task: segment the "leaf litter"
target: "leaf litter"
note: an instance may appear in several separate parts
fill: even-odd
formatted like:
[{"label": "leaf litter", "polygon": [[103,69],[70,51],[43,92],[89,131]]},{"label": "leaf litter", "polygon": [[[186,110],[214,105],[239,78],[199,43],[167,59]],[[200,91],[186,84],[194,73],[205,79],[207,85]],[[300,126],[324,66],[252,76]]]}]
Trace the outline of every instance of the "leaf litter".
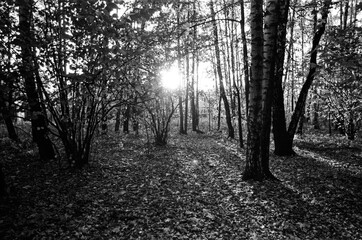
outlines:
[{"label": "leaf litter", "polygon": [[[307,143],[311,140],[298,139],[297,144],[297,156],[288,158],[271,155],[271,169],[281,182],[245,182],[241,180],[245,159],[244,150],[238,149],[237,143],[213,136],[191,134],[187,136],[177,136],[170,139],[170,145],[163,147],[146,147],[142,139],[130,136],[125,140],[115,136],[102,137],[96,140],[97,144],[91,165],[82,170],[60,169],[56,162],[42,163],[37,161],[34,156],[20,150],[15,153],[10,145],[0,153],[4,156],[12,156],[4,162],[7,179],[12,189],[8,200],[0,204],[0,235],[2,239],[362,239],[362,200],[361,159],[355,157],[349,166],[353,166],[353,171],[349,171],[344,164],[346,155],[332,154],[330,149],[323,151],[311,148]],[[341,145],[338,151],[345,151]],[[361,153],[355,151],[353,157]]]}]

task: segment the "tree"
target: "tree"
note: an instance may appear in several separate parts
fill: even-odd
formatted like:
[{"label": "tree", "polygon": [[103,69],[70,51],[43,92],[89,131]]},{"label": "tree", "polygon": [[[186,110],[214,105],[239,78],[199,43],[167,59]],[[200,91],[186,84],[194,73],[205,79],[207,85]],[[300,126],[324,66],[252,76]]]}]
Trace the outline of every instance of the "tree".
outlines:
[{"label": "tree", "polygon": [[19,21],[20,41],[22,61],[22,66],[19,68],[24,81],[27,98],[31,115],[32,134],[34,142],[38,145],[40,158],[46,160],[53,159],[55,156],[53,146],[48,135],[48,131],[47,120],[42,107],[36,85],[35,74],[36,69],[34,65],[35,56],[32,47],[34,44],[34,37],[31,30],[31,25],[33,2],[32,0],[27,0],[19,4]]},{"label": "tree", "polygon": [[263,58],[263,66],[262,95],[262,119],[261,142],[261,158],[263,170],[265,177],[271,179],[275,178],[272,174],[269,169],[270,134],[271,126],[271,112],[272,102],[274,91],[275,71],[277,54],[277,50],[278,30],[279,21],[280,9],[280,0],[271,0],[266,2],[266,11],[264,21],[264,35]]},{"label": "tree", "polygon": [[174,106],[173,99],[172,101],[172,96],[167,96],[167,94],[160,92],[155,95],[152,99],[153,100],[143,101],[143,103],[148,112],[146,120],[146,124],[150,127],[154,137],[155,144],[159,146],[163,146],[167,144],[168,137],[170,129],[171,120],[174,113],[178,106]]},{"label": "tree", "polygon": [[289,144],[285,147],[291,147],[292,145],[298,124],[298,122],[303,112],[308,94],[308,92],[313,82],[317,69],[317,56],[319,44],[321,38],[325,31],[326,27],[329,8],[331,4],[331,0],[325,0],[323,6],[321,10],[321,19],[316,27],[316,30],[313,39],[309,67],[309,72],[303,85],[298,98],[288,129],[288,138]]},{"label": "tree", "polygon": [[116,108],[116,112],[115,127],[115,132],[119,132],[120,127],[121,115],[121,108],[119,107]]},{"label": "tree", "polygon": [[[38,91],[44,95],[44,103],[51,115],[52,133],[62,141],[68,163],[72,166],[81,167],[89,162],[93,140],[100,126],[106,126],[114,109],[129,109],[130,116],[134,113],[135,89],[145,81],[143,77],[148,70],[159,66],[158,56],[161,52],[160,48],[166,41],[170,41],[170,36],[174,33],[175,27],[169,28],[170,22],[164,21],[170,13],[155,15],[156,10],[168,2],[141,2],[83,1],[42,1],[35,4],[33,10],[36,11],[34,22],[37,43],[32,50],[38,54],[33,59],[34,67],[40,72],[35,74],[39,86]],[[118,11],[121,6],[128,10],[122,15],[118,15]],[[157,22],[150,30],[146,29],[148,22]]]},{"label": "tree", "polygon": [[[112,50],[117,50],[117,44],[111,49],[108,43],[120,35],[112,26],[112,24],[121,24],[121,21],[117,21],[111,17],[110,11],[117,7],[110,3],[106,6],[100,3],[83,1],[73,2],[60,1],[55,4],[54,2],[45,2],[45,13],[38,15],[40,19],[37,26],[40,42],[39,47],[40,57],[35,62],[40,64],[47,63],[47,68],[41,70],[43,79],[42,91],[46,98],[45,103],[52,116],[53,134],[61,140],[64,146],[66,158],[70,166],[81,167],[88,163],[94,136],[101,122],[104,124],[108,114],[116,105],[123,86],[116,78],[118,71],[110,71],[114,64],[119,62],[119,58],[112,56]],[[55,86],[53,92],[49,92],[47,84]],[[120,67],[120,72],[124,69]]]},{"label": "tree", "polygon": [[362,98],[361,100],[362,88],[361,82],[362,76],[362,71],[360,67],[362,63],[359,52],[362,48],[362,44],[358,37],[361,35],[361,29],[350,25],[345,29],[335,25],[326,32],[325,39],[325,45],[321,52],[321,73],[316,77],[320,80],[317,87],[320,89],[318,96],[321,102],[321,106],[324,106],[322,113],[332,118],[336,127],[342,133],[347,135],[348,139],[354,140],[358,125],[362,117],[361,110]]},{"label": "tree", "polygon": [[[198,69],[197,65],[199,64],[198,61],[198,52],[196,48],[197,46],[197,26],[195,26],[194,28],[193,26],[192,39],[192,57],[191,74],[190,97],[190,101],[191,101],[190,105],[192,124],[192,131],[197,131],[199,127],[198,111],[197,104],[198,106],[197,100],[197,96],[198,94],[197,89],[198,81],[197,83],[198,73]],[[195,20],[197,16],[196,6],[196,2],[194,0],[193,5],[192,14],[192,18],[195,22]]]},{"label": "tree", "polygon": [[[313,37],[311,54],[310,58],[309,67],[309,72],[300,92],[291,120],[288,127],[287,131],[285,131],[286,124],[285,123],[285,113],[283,101],[283,92],[281,86],[281,80],[280,76],[281,72],[279,72],[276,82],[276,89],[274,99],[273,121],[274,131],[273,129],[274,136],[275,150],[275,154],[280,155],[294,155],[293,146],[293,142],[294,138],[298,125],[298,123],[304,111],[306,101],[308,94],[309,89],[314,79],[316,73],[317,67],[317,54],[320,40],[324,32],[326,27],[329,8],[331,4],[331,1],[325,0],[323,6],[321,10],[321,18],[319,22],[316,26],[316,30]],[[279,57],[279,64],[281,64],[282,59]],[[276,69],[280,69],[279,67]],[[282,46],[283,44],[279,45]]]},{"label": "tree", "polygon": [[269,0],[266,4],[266,10],[264,30],[263,35],[263,0],[259,0],[251,2],[251,71],[250,92],[249,103],[248,126],[247,151],[246,156],[246,164],[243,176],[243,180],[256,180],[275,179],[269,169],[269,149],[270,119],[271,103],[274,73],[274,65],[273,65],[276,49],[277,19],[279,7],[279,1],[275,0]]},{"label": "tree", "polygon": [[275,147],[274,153],[280,156],[289,155],[293,155],[294,153],[291,146],[285,147],[290,143],[288,140],[288,136],[286,128],[286,121],[284,103],[283,86],[284,61],[286,46],[286,36],[287,30],[288,12],[290,1],[288,0],[280,0],[280,12],[278,32],[277,51],[277,56],[276,60],[274,84],[274,95],[272,111],[273,111],[273,132]]},{"label": "tree", "polygon": [[0,63],[0,112],[5,123],[7,130],[9,138],[14,141],[18,141],[19,139],[13,122],[14,118],[15,109],[14,102],[18,99],[15,99],[15,94],[19,96],[17,84],[19,86],[19,78],[14,66],[12,57],[13,56],[14,42],[16,35],[14,30],[15,20],[11,13],[15,7],[15,4],[9,1],[3,1],[0,6],[0,15],[2,16],[2,20],[0,22],[0,38],[2,39],[2,43],[0,46],[0,55],[2,60]]},{"label": "tree", "polygon": [[256,0],[251,2],[251,11],[250,15],[251,21],[250,28],[251,26],[251,65],[250,88],[249,96],[248,123],[247,145],[246,154],[246,164],[243,176],[244,180],[254,179],[261,180],[264,178],[264,174],[260,154],[260,136],[262,123],[261,114],[262,109],[261,96],[261,84],[263,76],[263,8],[262,10],[263,0]]},{"label": "tree", "polygon": [[[180,82],[179,100],[179,104],[178,102],[179,108],[179,133],[182,134],[186,134],[186,130],[184,128],[184,122],[183,107],[183,103],[181,91],[181,84]],[[181,73],[182,71],[182,64],[181,57],[182,59],[181,48],[181,29],[182,28],[178,27],[177,32],[177,59],[178,69]],[[180,17],[181,5],[180,0],[178,0],[177,4],[177,8],[179,9],[177,12],[177,25],[180,26],[180,21],[181,15]]]},{"label": "tree", "polygon": [[[233,87],[235,91],[234,96],[235,94],[236,102],[237,106],[236,107],[238,124],[239,146],[242,148],[244,147],[243,132],[243,128],[242,123],[243,123],[242,112],[242,93],[241,89],[242,87],[240,70],[237,65],[239,55],[238,52],[238,44],[237,42],[235,43],[236,36],[235,31],[237,34],[237,29],[235,24],[232,20],[231,27],[231,39],[230,43],[231,61],[231,67],[233,82]],[[235,14],[236,14],[234,5],[236,1],[232,0],[231,5],[232,3],[232,7],[231,18],[235,20]]]},{"label": "tree", "polygon": [[[185,71],[186,80],[185,97],[185,109],[184,114],[185,112],[184,121],[184,130],[185,134],[187,134],[188,128],[189,110],[189,99],[190,81],[190,59],[188,46],[186,46],[185,53],[185,60],[186,64]],[[188,37],[187,35],[186,40],[187,38],[186,42],[189,42]]]},{"label": "tree", "polygon": [[[19,138],[15,129],[13,122],[13,118],[11,112],[11,105],[12,107],[11,101],[6,101],[7,99],[9,100],[9,98],[6,99],[5,94],[3,90],[4,89],[2,86],[0,89],[0,112],[4,120],[7,130],[9,138],[14,141],[19,141]],[[5,74],[2,74],[0,71],[0,81],[2,81],[2,79],[6,79]],[[3,81],[9,83],[9,79],[8,81]],[[9,94],[10,96],[11,94],[11,90]],[[2,84],[0,84],[0,86],[4,85]]]},{"label": "tree", "polygon": [[[247,43],[245,29],[245,17],[244,2],[243,0],[239,0],[240,8],[240,26],[242,43],[243,63],[244,82],[245,102],[245,114],[247,119],[248,119],[249,99],[249,83],[250,79],[249,74],[249,61]],[[241,107],[240,103],[241,101],[241,93],[239,88],[237,88],[238,110],[238,116],[240,119]],[[240,138],[240,147],[243,147],[243,141],[241,137]],[[239,132],[242,133],[241,129]],[[241,128],[241,126],[238,127]]]},{"label": "tree", "polygon": [[234,138],[234,129],[231,120],[231,116],[229,103],[226,95],[223,80],[223,76],[221,67],[220,48],[219,49],[218,30],[217,25],[215,17],[215,12],[214,7],[213,0],[210,0],[210,6],[211,16],[213,23],[214,46],[215,49],[216,65],[219,80],[219,84],[220,96],[224,103],[225,112],[226,116],[226,120],[228,128],[228,137],[233,138]]},{"label": "tree", "polygon": [[239,1],[241,8],[241,18],[240,23],[241,31],[242,45],[243,51],[242,49],[243,55],[243,65],[244,75],[245,95],[245,107],[246,117],[248,116],[249,94],[249,83],[250,79],[249,75],[249,61],[247,43],[245,29],[245,17],[244,4],[244,0],[239,0]]}]

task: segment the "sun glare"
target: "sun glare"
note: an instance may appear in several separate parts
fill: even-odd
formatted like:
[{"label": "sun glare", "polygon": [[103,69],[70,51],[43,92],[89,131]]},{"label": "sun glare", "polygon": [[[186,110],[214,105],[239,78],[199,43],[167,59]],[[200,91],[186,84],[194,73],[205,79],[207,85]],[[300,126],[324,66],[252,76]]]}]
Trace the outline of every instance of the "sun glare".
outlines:
[{"label": "sun glare", "polygon": [[[185,83],[185,79],[182,79],[182,75],[179,70],[176,64],[172,64],[170,68],[164,69],[160,72],[160,77],[162,86],[167,89],[170,90],[174,90],[179,89],[180,85],[184,88]],[[197,88],[200,90],[210,90],[214,88],[215,81],[213,77],[213,70],[210,65],[209,63],[201,62],[200,61],[198,68],[198,73],[197,80],[196,80],[198,84]]]},{"label": "sun glare", "polygon": [[171,68],[161,71],[161,83],[164,88],[171,90],[175,90],[179,88],[181,79],[181,75],[178,70],[177,67],[172,66]]}]

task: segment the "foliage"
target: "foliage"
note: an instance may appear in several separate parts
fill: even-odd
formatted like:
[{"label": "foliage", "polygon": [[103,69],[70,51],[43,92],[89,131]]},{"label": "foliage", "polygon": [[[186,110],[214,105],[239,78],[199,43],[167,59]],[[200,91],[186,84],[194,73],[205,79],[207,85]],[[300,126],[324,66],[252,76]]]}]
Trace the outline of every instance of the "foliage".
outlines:
[{"label": "foliage", "polygon": [[146,125],[151,128],[155,140],[155,144],[162,146],[167,144],[167,139],[169,134],[171,121],[174,113],[178,106],[175,106],[171,96],[157,96],[149,102],[144,103],[146,108],[148,112],[146,115]]},{"label": "foliage", "polygon": [[115,19],[109,13],[117,6],[98,2],[79,1],[66,3],[44,2],[44,9],[38,8],[39,13],[38,24],[33,27],[43,29],[38,36],[40,41],[39,70],[47,85],[41,88],[46,98],[47,107],[52,115],[53,124],[57,131],[55,134],[62,140],[66,153],[68,161],[71,165],[75,164],[80,167],[87,163],[91,147],[93,137],[101,120],[105,118],[108,112],[116,105],[116,101],[120,99],[123,85],[118,78],[119,72],[112,71],[121,60],[114,55],[118,40],[122,32],[111,26],[123,24],[121,20]]},{"label": "foliage", "polygon": [[0,43],[0,114],[0,122],[4,121],[8,130],[8,137],[17,142],[19,140],[12,121],[17,118],[17,112],[21,111],[22,106],[16,104],[17,102],[24,99],[22,83],[20,80],[17,67],[18,59],[13,56],[17,53],[12,46],[17,37],[17,34],[14,28],[16,20],[13,13],[15,6],[15,2],[11,1],[2,1],[0,4],[0,14],[1,18],[0,23],[0,39],[3,39]]},{"label": "foliage", "polygon": [[321,56],[323,63],[320,75],[321,81],[320,80],[321,96],[325,103],[324,111],[328,114],[331,114],[335,123],[342,132],[347,134],[350,139],[354,139],[357,131],[362,119],[362,86],[361,82],[362,78],[362,62],[359,56],[362,49],[362,43],[360,36],[362,33],[362,28],[351,28],[344,30],[337,27],[331,28],[327,36],[324,53]]},{"label": "foliage", "polygon": [[[163,47],[164,43],[172,41],[170,37],[175,33],[173,24],[163,20],[174,14],[170,9],[171,1],[69,1],[53,1],[44,0],[33,3],[32,13],[33,17],[32,28],[35,35],[30,41],[34,56],[34,61],[38,92],[42,93],[43,102],[51,116],[48,121],[52,126],[53,134],[60,138],[64,146],[66,157],[70,165],[82,166],[88,163],[89,155],[94,135],[98,130],[100,121],[105,126],[112,110],[121,107],[133,102],[135,91],[139,84],[144,84],[144,72],[149,73],[163,64],[164,56],[168,54],[168,50]],[[17,50],[20,41],[14,40],[15,45],[11,45],[13,40],[10,34],[16,34],[5,20],[12,21],[16,18],[17,12],[12,9],[13,5],[10,1],[1,4],[1,9],[7,16],[1,26],[2,34],[6,35],[5,42],[11,46],[10,50],[5,45],[1,45],[2,54],[17,59],[16,54],[5,51]],[[15,62],[8,60],[9,64]]]},{"label": "foliage", "polygon": [[143,83],[138,85],[134,89],[136,95],[139,100],[139,103],[133,103],[138,105],[137,107],[143,110],[143,119],[148,135],[148,129],[150,129],[153,135],[154,139],[156,145],[166,145],[168,136],[170,130],[170,126],[172,118],[178,106],[174,106],[173,93],[161,87],[159,83],[160,81],[160,76],[152,74],[148,72],[144,72],[139,76],[139,80]]}]

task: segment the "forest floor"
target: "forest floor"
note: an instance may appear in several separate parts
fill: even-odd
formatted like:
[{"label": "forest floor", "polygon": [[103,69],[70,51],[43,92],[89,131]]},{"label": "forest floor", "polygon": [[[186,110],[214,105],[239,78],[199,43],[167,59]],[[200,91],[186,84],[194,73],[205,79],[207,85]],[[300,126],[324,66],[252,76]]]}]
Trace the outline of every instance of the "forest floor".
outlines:
[{"label": "forest floor", "polygon": [[82,170],[69,169],[62,168],[57,161],[44,163],[36,160],[36,154],[32,148],[25,148],[4,140],[0,141],[0,157],[3,161],[6,179],[10,187],[10,195],[0,206],[0,239],[255,239],[362,239],[362,152],[360,143],[347,141],[344,137],[332,137],[321,135],[308,135],[296,140],[296,157],[277,157],[271,154],[271,170],[281,182],[246,182],[241,180],[245,159],[244,150],[238,150],[236,142],[226,140],[219,135],[191,134],[185,136],[174,135],[170,138],[169,145],[162,147],[147,147],[144,140],[131,135],[125,137],[113,136],[104,136],[96,140],[96,148],[91,164]]}]

